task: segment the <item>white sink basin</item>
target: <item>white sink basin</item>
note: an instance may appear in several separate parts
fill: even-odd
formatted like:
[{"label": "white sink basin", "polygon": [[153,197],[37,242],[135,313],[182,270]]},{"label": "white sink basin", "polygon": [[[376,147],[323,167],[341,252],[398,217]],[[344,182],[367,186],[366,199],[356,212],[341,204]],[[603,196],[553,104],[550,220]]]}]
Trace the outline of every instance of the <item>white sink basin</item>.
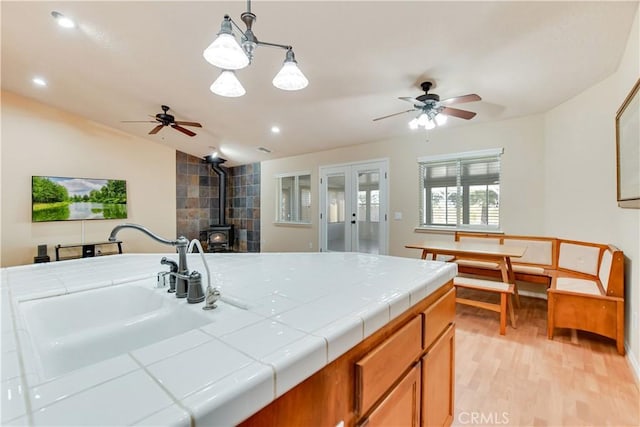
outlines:
[{"label": "white sink basin", "polygon": [[177,299],[165,290],[153,288],[150,280],[78,292],[54,297],[25,301],[20,303],[20,309],[35,348],[38,362],[44,378],[48,379],[153,343],[201,326],[209,322],[206,316],[194,309],[202,306],[188,307],[185,299]]}]

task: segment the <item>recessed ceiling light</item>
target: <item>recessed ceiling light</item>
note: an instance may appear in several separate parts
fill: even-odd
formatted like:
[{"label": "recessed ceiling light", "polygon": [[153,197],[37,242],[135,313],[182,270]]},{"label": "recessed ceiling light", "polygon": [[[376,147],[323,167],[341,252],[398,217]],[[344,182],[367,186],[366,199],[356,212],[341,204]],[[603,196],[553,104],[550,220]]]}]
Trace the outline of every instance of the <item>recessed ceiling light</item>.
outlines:
[{"label": "recessed ceiling light", "polygon": [[33,83],[38,86],[43,86],[41,87],[47,86],[47,83],[43,78],[39,77],[34,77],[32,80]]},{"label": "recessed ceiling light", "polygon": [[75,22],[69,18],[60,13],[56,11],[52,11],[51,14],[57,22],[59,26],[63,27],[64,28],[74,28],[75,26]]},{"label": "recessed ceiling light", "polygon": [[280,133],[280,128],[277,126],[272,126],[271,128],[271,132],[276,134]]}]

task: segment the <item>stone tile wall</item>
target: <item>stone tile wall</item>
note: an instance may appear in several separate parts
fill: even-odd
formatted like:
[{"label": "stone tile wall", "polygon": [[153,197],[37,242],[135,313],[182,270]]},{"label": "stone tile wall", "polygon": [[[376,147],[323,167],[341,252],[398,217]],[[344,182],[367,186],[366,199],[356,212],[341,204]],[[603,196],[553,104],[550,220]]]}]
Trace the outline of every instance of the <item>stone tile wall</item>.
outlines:
[{"label": "stone tile wall", "polygon": [[176,150],[176,188],[177,230],[178,236],[183,235],[189,239],[199,238],[200,230],[208,228],[212,222],[212,214],[217,222],[218,193],[218,177],[212,175],[210,166],[201,159]]},{"label": "stone tile wall", "polygon": [[[176,150],[176,167],[177,233],[191,239],[200,237],[200,231],[209,228],[210,224],[219,224],[219,177],[203,159]],[[243,252],[260,252],[260,163],[224,168],[228,172],[226,194],[227,201],[226,208],[226,222],[234,225],[235,231],[234,251]]]},{"label": "stone tile wall", "polygon": [[227,198],[227,221],[235,226],[236,240],[234,245],[237,250],[241,252],[260,252],[260,163],[256,163],[228,168],[229,173],[228,177]]}]

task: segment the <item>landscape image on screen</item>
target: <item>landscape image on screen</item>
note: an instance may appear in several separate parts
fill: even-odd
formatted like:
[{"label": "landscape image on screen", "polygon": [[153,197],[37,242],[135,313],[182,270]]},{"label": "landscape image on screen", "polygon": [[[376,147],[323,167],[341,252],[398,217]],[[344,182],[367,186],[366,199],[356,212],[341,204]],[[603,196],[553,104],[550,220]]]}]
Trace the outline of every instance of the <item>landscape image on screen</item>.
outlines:
[{"label": "landscape image on screen", "polygon": [[75,220],[111,219],[120,219],[127,218],[127,203],[126,180],[96,179],[43,176],[32,176],[32,222]]}]

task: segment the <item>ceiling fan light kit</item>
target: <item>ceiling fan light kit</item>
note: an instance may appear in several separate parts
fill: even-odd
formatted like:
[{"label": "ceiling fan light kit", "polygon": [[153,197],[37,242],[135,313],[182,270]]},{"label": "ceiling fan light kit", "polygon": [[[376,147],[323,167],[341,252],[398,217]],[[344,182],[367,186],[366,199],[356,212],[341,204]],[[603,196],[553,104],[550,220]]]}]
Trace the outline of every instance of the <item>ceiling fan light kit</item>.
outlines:
[{"label": "ceiling fan light kit", "polygon": [[[256,19],[256,15],[251,12],[251,0],[247,0],[247,11],[241,14],[241,18],[247,29],[243,31],[228,15],[224,16],[217,38],[204,50],[203,55],[206,61],[223,70],[221,75],[210,87],[211,91],[219,95],[231,97],[244,95],[245,91],[238,79],[233,74],[233,78],[229,77],[229,71],[245,68],[251,63],[255,50],[259,46],[266,46],[285,50],[285,60],[282,68],[274,78],[272,82],[274,86],[280,89],[290,91],[303,89],[308,85],[308,81],[297,65],[293,51],[292,46],[259,41],[252,30],[252,26]],[[241,33],[241,44],[237,41],[233,32],[233,26]],[[226,72],[226,77],[222,77]]]},{"label": "ceiling fan light kit", "polygon": [[376,121],[411,112],[417,111],[418,115],[408,123],[410,129],[415,130],[421,127],[427,130],[433,129],[437,126],[443,126],[447,121],[449,116],[469,120],[476,116],[474,112],[448,107],[448,105],[453,105],[462,103],[480,101],[481,97],[476,94],[470,94],[446,99],[441,101],[439,95],[427,92],[433,87],[433,82],[427,81],[421,84],[421,88],[425,93],[415,98],[409,97],[399,97],[399,99],[413,104],[413,109],[408,110],[376,118],[372,120]]}]

